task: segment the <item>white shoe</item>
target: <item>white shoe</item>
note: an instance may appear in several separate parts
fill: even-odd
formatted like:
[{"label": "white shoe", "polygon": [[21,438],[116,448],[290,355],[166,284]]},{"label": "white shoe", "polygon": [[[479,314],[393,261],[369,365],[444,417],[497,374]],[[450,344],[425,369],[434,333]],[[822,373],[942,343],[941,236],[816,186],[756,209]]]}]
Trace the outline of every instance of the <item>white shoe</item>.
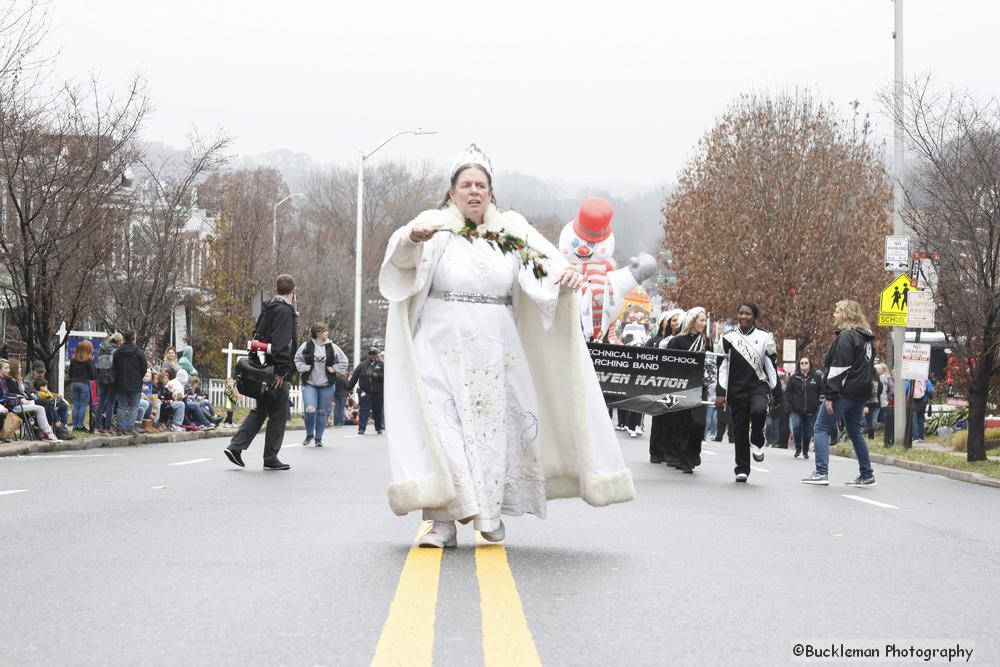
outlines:
[{"label": "white shoe", "polygon": [[752,444],[750,446],[753,459],[757,462],[764,462],[764,453],[763,448]]},{"label": "white shoe", "polygon": [[434,521],[432,527],[419,539],[419,547],[444,548],[453,548],[457,546],[457,530],[454,521]]},{"label": "white shoe", "polygon": [[480,533],[484,539],[490,542],[500,542],[504,540],[505,536],[505,526],[501,520],[499,527],[492,531],[480,531]]}]

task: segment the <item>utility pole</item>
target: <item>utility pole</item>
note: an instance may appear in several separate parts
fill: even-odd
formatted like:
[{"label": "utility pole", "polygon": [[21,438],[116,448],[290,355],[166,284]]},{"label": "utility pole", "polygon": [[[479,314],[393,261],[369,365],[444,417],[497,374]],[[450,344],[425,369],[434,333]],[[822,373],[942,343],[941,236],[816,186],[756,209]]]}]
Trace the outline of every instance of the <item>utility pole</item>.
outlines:
[{"label": "utility pole", "polygon": [[[903,193],[902,182],[904,167],[903,132],[903,0],[894,0],[894,105],[894,150],[893,171],[894,175],[893,196],[893,235],[902,236],[906,234],[902,221]],[[902,352],[905,339],[906,326],[895,326],[892,334],[894,393],[895,399],[893,412],[894,430],[894,439],[906,442],[906,412],[904,384],[902,377]]]}]

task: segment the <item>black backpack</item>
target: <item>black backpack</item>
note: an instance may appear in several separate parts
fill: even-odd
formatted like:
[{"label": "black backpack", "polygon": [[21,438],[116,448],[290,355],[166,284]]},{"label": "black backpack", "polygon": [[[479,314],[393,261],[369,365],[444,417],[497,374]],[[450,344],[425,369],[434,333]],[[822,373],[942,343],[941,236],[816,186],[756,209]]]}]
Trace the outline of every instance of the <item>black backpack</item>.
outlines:
[{"label": "black backpack", "polygon": [[114,353],[118,350],[111,350],[111,353],[100,354],[95,365],[97,372],[97,382],[101,385],[109,385],[114,384],[116,377],[116,373],[113,365]]}]

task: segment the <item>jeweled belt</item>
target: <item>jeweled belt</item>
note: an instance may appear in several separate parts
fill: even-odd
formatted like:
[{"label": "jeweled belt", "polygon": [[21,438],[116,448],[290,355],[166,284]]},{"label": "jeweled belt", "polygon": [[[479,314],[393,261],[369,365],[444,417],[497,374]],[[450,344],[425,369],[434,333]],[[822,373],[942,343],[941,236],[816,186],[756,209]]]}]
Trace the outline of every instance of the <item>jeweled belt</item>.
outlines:
[{"label": "jeweled belt", "polygon": [[429,294],[430,297],[442,300],[481,304],[498,305],[508,306],[512,305],[512,294],[500,295],[487,295],[470,292],[454,291],[448,291],[432,289]]}]

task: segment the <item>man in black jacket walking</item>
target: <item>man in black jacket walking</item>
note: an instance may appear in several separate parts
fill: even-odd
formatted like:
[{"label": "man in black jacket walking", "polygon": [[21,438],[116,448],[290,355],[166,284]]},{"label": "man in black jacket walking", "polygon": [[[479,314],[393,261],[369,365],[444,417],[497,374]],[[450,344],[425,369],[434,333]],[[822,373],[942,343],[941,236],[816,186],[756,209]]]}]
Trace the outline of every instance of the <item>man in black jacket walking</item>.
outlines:
[{"label": "man in black jacket walking", "polygon": [[128,434],[146,433],[137,425],[139,405],[144,377],[148,369],[147,359],[142,349],[135,344],[136,331],[125,331],[124,336],[124,344],[115,352],[113,360],[114,379],[114,389],[118,405],[118,428],[120,432]]},{"label": "man in black jacket walking", "polygon": [[383,407],[384,385],[384,363],[378,358],[380,350],[373,348],[369,350],[367,360],[359,364],[352,375],[349,384],[349,390],[353,390],[356,385],[360,385],[359,394],[359,434],[365,434],[369,413],[374,418],[376,433],[381,434],[384,427]]},{"label": "man in black jacket walking", "polygon": [[254,335],[255,339],[269,344],[267,362],[274,365],[275,373],[274,391],[256,401],[256,406],[242,423],[239,429],[224,452],[230,461],[240,467],[245,467],[241,453],[246,450],[267,420],[264,449],[263,466],[265,470],[289,470],[290,466],[280,461],[277,456],[282,444],[288,413],[289,387],[288,381],[294,369],[293,356],[296,349],[297,312],[294,301],[295,281],[291,275],[283,274],[276,279],[276,295],[266,304],[258,320]]}]

